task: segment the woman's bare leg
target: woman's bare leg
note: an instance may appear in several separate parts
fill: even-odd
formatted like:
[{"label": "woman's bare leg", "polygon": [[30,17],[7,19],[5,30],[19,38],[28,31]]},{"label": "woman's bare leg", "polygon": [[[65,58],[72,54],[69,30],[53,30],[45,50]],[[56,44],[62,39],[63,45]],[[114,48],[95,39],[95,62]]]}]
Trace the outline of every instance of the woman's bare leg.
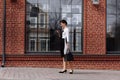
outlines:
[{"label": "woman's bare leg", "polygon": [[64,59],[63,57],[63,70],[66,70],[66,66],[67,64],[65,60]]},{"label": "woman's bare leg", "polygon": [[66,62],[63,57],[63,70],[62,70],[58,73],[64,73],[68,71],[65,69],[67,69],[66,66]]},{"label": "woman's bare leg", "polygon": [[70,70],[71,72],[73,69],[72,62],[70,61],[67,62]]}]

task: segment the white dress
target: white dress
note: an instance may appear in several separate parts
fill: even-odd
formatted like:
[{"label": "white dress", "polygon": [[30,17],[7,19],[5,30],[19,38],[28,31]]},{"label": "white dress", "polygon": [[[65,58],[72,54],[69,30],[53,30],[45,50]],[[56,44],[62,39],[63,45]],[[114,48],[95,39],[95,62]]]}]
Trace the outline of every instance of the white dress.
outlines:
[{"label": "white dress", "polygon": [[67,48],[68,49],[67,43],[69,42],[69,29],[70,28],[66,27],[63,29],[62,38],[63,40],[64,38],[64,56],[67,52]]}]

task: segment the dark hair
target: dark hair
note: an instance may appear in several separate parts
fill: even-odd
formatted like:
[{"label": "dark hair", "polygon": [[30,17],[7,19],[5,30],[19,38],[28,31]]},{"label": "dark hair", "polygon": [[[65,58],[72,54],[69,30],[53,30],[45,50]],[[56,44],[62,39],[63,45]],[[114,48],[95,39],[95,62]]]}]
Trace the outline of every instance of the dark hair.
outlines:
[{"label": "dark hair", "polygon": [[65,20],[61,20],[60,23],[63,23],[67,25],[67,21]]}]

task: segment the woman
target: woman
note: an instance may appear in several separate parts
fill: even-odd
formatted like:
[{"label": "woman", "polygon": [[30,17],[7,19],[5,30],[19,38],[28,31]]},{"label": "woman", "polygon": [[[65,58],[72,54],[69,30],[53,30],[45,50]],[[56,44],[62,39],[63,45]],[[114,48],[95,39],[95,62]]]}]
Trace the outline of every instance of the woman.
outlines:
[{"label": "woman", "polygon": [[61,46],[61,56],[63,59],[63,70],[62,70],[58,73],[63,73],[67,72],[67,67],[66,69],[67,63],[69,65],[70,69],[69,73],[72,74],[73,74],[73,70],[71,65],[69,60],[68,62],[66,58],[67,50],[70,49],[69,42],[69,29],[68,29],[66,20],[61,20],[60,22],[60,26],[61,26],[63,31],[62,32]]}]

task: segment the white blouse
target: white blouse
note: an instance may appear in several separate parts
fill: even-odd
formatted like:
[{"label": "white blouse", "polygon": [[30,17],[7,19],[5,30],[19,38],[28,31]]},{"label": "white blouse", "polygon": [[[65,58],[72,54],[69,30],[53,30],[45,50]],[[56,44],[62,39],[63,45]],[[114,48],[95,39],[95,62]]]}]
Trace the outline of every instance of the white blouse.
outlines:
[{"label": "white blouse", "polygon": [[62,37],[63,39],[67,39],[67,42],[69,42],[69,28],[67,27],[66,26],[63,30]]}]

